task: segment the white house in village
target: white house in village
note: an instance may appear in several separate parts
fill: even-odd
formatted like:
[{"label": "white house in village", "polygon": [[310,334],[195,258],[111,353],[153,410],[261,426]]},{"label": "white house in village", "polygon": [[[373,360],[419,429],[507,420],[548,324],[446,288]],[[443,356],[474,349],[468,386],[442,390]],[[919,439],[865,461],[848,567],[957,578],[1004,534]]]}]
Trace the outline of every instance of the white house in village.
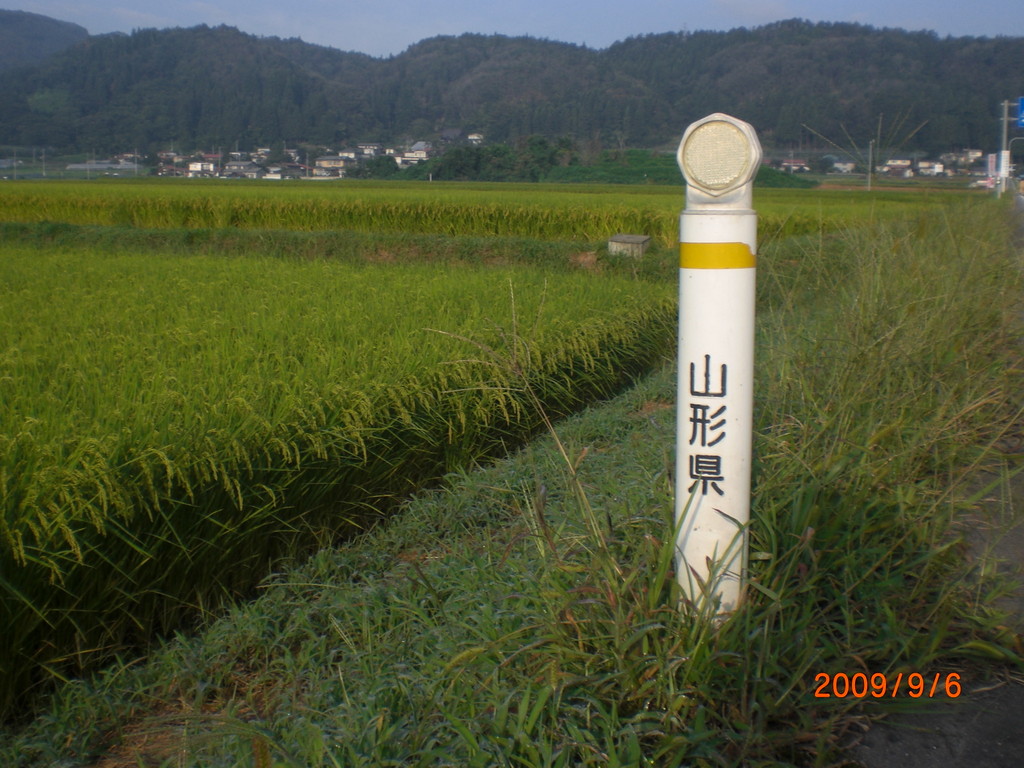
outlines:
[{"label": "white house in village", "polygon": [[780,161],[779,166],[781,170],[791,173],[801,173],[808,172],[811,170],[807,160],[806,159],[794,158],[790,157]]},{"label": "white house in village", "polygon": [[881,166],[875,169],[880,173],[905,178],[910,178],[914,176],[913,161],[908,158],[891,158]]},{"label": "white house in village", "polygon": [[216,173],[216,166],[213,162],[205,161],[195,161],[189,162],[186,176],[190,178],[196,178],[214,176]]},{"label": "white house in village", "polygon": [[313,171],[313,175],[319,177],[344,177],[346,169],[355,163],[355,159],[339,154],[337,155],[327,155],[316,158]]},{"label": "white house in village", "polygon": [[916,168],[918,175],[923,176],[939,176],[946,175],[945,166],[942,162],[934,161],[918,161]]},{"label": "white house in village", "polygon": [[405,168],[427,160],[434,152],[433,146],[429,142],[421,141],[417,141],[406,151],[400,154],[396,153],[393,155],[396,163],[399,168]]},{"label": "white house in village", "polygon": [[264,171],[261,166],[249,160],[231,160],[226,163],[222,170],[222,175],[228,177],[257,179],[262,177]]}]

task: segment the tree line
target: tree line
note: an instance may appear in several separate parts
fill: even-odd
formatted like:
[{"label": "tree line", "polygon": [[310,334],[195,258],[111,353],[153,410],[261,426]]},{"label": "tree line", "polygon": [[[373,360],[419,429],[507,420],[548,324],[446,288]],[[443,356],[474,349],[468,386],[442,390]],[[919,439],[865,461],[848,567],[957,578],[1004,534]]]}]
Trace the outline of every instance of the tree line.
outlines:
[{"label": "tree line", "polygon": [[[1024,38],[940,37],[932,33],[791,20],[752,29],[711,32],[650,34],[626,39],[603,50],[542,39],[471,34],[427,39],[390,58],[376,58],[290,40],[256,37],[228,27],[155,30],[91,37],[37,64],[0,71],[0,144],[101,152],[139,149],[249,146],[305,142],[334,148],[369,140],[389,142],[433,138],[447,131],[482,132],[489,142],[513,143],[530,136],[563,137],[604,149],[663,146],[678,139],[685,125],[711,112],[724,111],[753,123],[766,146],[797,148],[828,139],[842,146],[876,140],[931,154],[962,147],[996,149],[998,104],[1017,97],[1024,64]],[[512,161],[495,148],[492,157],[473,159],[497,167]]]}]

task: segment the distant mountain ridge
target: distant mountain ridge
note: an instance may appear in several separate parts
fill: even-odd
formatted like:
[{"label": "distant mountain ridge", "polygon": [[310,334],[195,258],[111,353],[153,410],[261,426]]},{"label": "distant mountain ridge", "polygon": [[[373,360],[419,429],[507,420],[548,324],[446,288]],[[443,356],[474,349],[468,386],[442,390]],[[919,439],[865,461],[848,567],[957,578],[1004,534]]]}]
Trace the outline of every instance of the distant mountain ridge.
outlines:
[{"label": "distant mountain ridge", "polygon": [[995,148],[998,103],[1024,93],[1024,38],[943,38],[931,33],[790,20],[752,29],[711,32],[651,34],[627,39],[602,50],[536,38],[470,34],[429,38],[396,56],[380,58],[289,40],[256,37],[226,26],[165,29],[89,37],[29,68],[0,73],[0,143],[104,152],[129,149],[245,147],[305,143],[336,147],[367,140],[392,142],[436,137],[445,132],[481,132],[488,141],[509,141],[535,134],[606,146],[660,146],[677,139],[687,124],[713,111],[726,111],[751,122],[766,143],[798,149],[818,132],[845,146],[875,138],[911,150],[936,152],[958,147]]},{"label": "distant mountain ridge", "polygon": [[88,31],[79,25],[54,19],[41,15],[22,11],[0,10],[0,71],[13,68],[38,64],[54,54],[83,41],[89,37]]}]

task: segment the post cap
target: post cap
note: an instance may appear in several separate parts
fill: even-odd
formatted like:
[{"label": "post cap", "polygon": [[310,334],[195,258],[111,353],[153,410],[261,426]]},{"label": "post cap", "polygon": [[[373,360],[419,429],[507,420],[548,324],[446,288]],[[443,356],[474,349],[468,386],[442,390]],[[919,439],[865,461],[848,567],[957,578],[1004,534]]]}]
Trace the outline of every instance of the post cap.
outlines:
[{"label": "post cap", "polygon": [[713,199],[725,198],[751,184],[761,162],[762,150],[754,129],[748,123],[721,113],[715,113],[691,124],[684,134],[677,152],[677,161],[689,187]]}]

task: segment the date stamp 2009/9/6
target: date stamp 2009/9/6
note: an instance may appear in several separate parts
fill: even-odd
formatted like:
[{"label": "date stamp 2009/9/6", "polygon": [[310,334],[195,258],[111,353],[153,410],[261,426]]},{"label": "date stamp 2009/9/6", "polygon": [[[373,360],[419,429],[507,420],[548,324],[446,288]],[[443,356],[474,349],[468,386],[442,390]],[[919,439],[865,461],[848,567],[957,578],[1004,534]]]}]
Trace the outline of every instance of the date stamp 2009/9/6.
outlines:
[{"label": "date stamp 2009/9/6", "polygon": [[959,673],[938,673],[928,676],[915,672],[907,674],[898,673],[893,680],[881,673],[868,674],[861,672],[850,674],[821,672],[814,676],[815,684],[814,698],[895,698],[902,694],[915,698],[943,696],[950,698],[960,697],[962,686]]}]

